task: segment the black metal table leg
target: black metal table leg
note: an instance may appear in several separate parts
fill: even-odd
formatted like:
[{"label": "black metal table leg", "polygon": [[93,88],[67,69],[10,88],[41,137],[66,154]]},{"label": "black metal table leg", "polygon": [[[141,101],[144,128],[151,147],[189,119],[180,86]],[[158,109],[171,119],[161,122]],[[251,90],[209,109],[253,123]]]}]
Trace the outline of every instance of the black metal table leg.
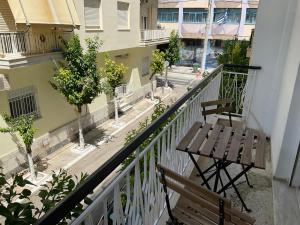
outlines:
[{"label": "black metal table leg", "polygon": [[[246,181],[249,187],[252,188],[253,188],[253,185],[251,185],[247,174],[246,172],[245,175]],[[244,167],[246,166],[242,165],[243,170],[246,168]]]},{"label": "black metal table leg", "polygon": [[246,168],[235,177],[232,179],[229,174],[225,166],[224,168],[223,168],[225,172],[227,177],[228,177],[229,181],[224,187],[217,192],[219,194],[226,190],[231,186],[233,187],[242,204],[243,208],[248,212],[251,212],[251,208],[250,210],[246,205],[239,192],[237,188],[234,183],[241,177],[249,170],[253,167],[251,166],[247,166]]},{"label": "black metal table leg", "polygon": [[205,177],[200,167],[199,166],[191,153],[188,153],[197,170],[203,181],[203,185],[204,183],[208,189],[211,190],[211,188],[209,184],[208,185],[208,181]]}]

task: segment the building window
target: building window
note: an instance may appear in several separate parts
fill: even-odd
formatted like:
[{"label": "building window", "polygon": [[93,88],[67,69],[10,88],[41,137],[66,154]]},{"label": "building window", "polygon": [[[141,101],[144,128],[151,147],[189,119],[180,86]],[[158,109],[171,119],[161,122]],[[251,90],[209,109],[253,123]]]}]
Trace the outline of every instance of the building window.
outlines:
[{"label": "building window", "polygon": [[11,116],[11,117],[15,118],[22,115],[32,115],[36,118],[40,117],[36,100],[36,97],[37,93],[36,88],[32,87],[28,87],[24,88],[8,92],[8,99]]},{"label": "building window", "polygon": [[150,71],[149,72],[150,62],[150,58],[148,57],[144,57],[142,60],[142,76],[144,76],[149,75]]},{"label": "building window", "polygon": [[85,25],[87,29],[99,29],[101,28],[100,19],[100,8],[101,0],[84,0],[84,11],[85,21]]},{"label": "building window", "polygon": [[129,29],[129,3],[123,2],[117,2],[118,21],[118,29]]},{"label": "building window", "polygon": [[207,9],[199,8],[187,8],[183,9],[183,22],[186,23],[205,23],[207,18],[208,12],[208,10]]},{"label": "building window", "polygon": [[158,21],[161,22],[168,22],[177,23],[178,21],[178,15],[179,9],[167,8],[159,8],[158,11]]},{"label": "building window", "polygon": [[256,16],[257,10],[256,8],[247,8],[246,15],[246,24],[255,24],[256,20]]},{"label": "building window", "polygon": [[212,20],[216,23],[221,24],[231,23],[229,24],[236,24],[240,22],[241,14],[241,9],[233,8],[226,8],[228,9],[222,8],[215,8],[214,11],[214,20]]}]

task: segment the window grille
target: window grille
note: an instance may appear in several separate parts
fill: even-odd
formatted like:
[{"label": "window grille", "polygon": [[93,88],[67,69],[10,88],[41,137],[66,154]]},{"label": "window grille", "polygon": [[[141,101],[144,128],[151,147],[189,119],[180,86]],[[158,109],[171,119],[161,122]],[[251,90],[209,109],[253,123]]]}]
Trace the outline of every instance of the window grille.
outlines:
[{"label": "window grille", "polygon": [[221,18],[225,18],[223,23],[236,24],[238,24],[240,22],[241,16],[241,9],[233,8],[215,8],[214,11],[214,20],[212,21],[217,22]]},{"label": "window grille", "polygon": [[187,8],[183,9],[183,22],[186,23],[205,23],[207,18],[208,12],[208,10],[207,9],[197,8]]},{"label": "window grille", "polygon": [[256,8],[248,8],[246,12],[246,24],[255,24],[256,20],[256,16],[257,10]]},{"label": "window grille", "polygon": [[10,91],[8,93],[8,99],[11,116],[12,118],[16,118],[22,115],[32,115],[36,118],[40,117],[36,100],[36,97],[37,93],[36,88],[32,87],[29,87],[20,89],[16,90]]},{"label": "window grille", "polygon": [[158,11],[158,21],[161,22],[170,22],[177,23],[178,21],[178,19],[179,9],[167,8],[159,8]]}]

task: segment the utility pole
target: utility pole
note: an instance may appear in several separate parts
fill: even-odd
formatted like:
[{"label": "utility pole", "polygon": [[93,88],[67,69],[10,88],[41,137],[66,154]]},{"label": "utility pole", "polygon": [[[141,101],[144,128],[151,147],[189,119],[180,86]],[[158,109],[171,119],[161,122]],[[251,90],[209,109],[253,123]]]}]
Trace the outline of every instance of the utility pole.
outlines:
[{"label": "utility pole", "polygon": [[208,5],[208,13],[206,22],[205,33],[204,46],[202,58],[201,67],[201,71],[203,72],[205,71],[206,61],[207,52],[208,44],[209,31],[211,27],[211,17],[213,12],[212,11],[213,7],[212,6],[212,0],[209,0]]}]

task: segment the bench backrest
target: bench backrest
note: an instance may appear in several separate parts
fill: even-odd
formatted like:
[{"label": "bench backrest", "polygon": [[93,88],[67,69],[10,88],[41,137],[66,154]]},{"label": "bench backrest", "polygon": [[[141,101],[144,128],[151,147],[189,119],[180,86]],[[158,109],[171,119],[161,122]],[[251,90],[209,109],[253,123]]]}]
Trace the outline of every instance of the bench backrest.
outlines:
[{"label": "bench backrest", "polygon": [[246,225],[253,224],[256,220],[246,214],[242,213],[238,210],[231,207],[231,203],[229,200],[222,197],[220,195],[208,190],[194,182],[190,180],[159,164],[158,163],[157,167],[161,174],[164,173],[164,182],[161,178],[161,182],[169,188],[175,191],[188,200],[199,205],[210,213],[206,213],[209,217],[208,219],[218,220],[220,211],[219,205],[220,203],[220,199],[222,199],[224,203],[224,215],[225,221],[238,225]]}]

